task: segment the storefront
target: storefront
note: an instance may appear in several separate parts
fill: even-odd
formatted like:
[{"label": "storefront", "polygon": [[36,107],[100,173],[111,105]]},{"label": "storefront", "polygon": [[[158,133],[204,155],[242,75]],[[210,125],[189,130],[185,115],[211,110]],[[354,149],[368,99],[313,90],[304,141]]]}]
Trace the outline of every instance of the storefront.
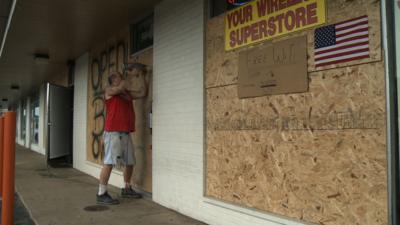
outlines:
[{"label": "storefront", "polygon": [[45,104],[46,106],[45,97],[45,87],[43,84],[40,88],[35,90],[33,94],[20,100],[16,107],[17,117],[17,131],[16,138],[18,144],[44,155],[45,153],[45,142],[44,137],[46,131],[45,128]]},{"label": "storefront", "polygon": [[[386,7],[382,2],[371,0],[337,1],[320,0],[306,1],[271,1],[265,0],[243,1],[202,1],[164,0],[136,20],[121,24],[121,29],[88,47],[88,51],[74,61],[73,167],[97,178],[101,170],[105,109],[102,91],[107,84],[107,75],[114,70],[123,73],[125,63],[141,63],[146,69],[140,76],[144,76],[149,87],[147,98],[134,101],[136,116],[136,133],[132,134],[137,162],[133,182],[136,188],[146,193],[157,203],[209,224],[242,225],[360,224],[364,225],[391,224],[396,205],[390,200],[397,187],[391,188],[395,165],[391,162],[388,126],[387,105],[392,105],[387,97],[386,42],[384,25],[387,18]],[[19,108],[19,141],[29,139],[33,143],[41,140],[41,116],[37,117],[37,94],[26,103],[22,101]],[[122,171],[114,170],[109,183],[116,186],[122,186]],[[399,49],[400,31],[396,28],[396,48]],[[396,4],[396,22],[400,19],[399,8]],[[39,95],[39,116],[42,108]],[[400,70],[399,56],[396,63]]]},{"label": "storefront", "polygon": [[[89,74],[79,82],[86,81],[88,85],[87,140],[86,145],[88,165],[98,169],[91,172],[96,177],[99,169],[101,139],[97,142],[94,138],[101,133],[102,124],[101,101],[97,102],[93,93],[106,82],[105,77],[110,70],[119,70],[122,62],[139,62],[153,67],[153,98],[134,104],[145,117],[141,120],[146,124],[148,111],[141,112],[140,107],[152,101],[153,122],[152,133],[152,147],[137,148],[136,154],[144,154],[145,164],[151,161],[152,167],[139,168],[137,175],[144,172],[148,187],[137,186],[151,193],[154,201],[188,215],[212,224],[388,224],[388,177],[387,173],[385,76],[381,26],[381,5],[377,1],[359,1],[349,2],[317,1],[305,2],[298,6],[277,7],[273,13],[287,15],[307,9],[309,21],[292,28],[290,16],[281,22],[285,27],[279,28],[280,21],[276,19],[276,32],[265,31],[269,36],[252,35],[250,28],[260,31],[261,21],[254,29],[252,23],[259,3],[268,1],[253,1],[251,9],[242,6],[228,13],[205,18],[209,11],[202,1],[185,2],[181,1],[165,1],[156,6],[154,13],[154,43],[152,48],[138,54],[124,56],[125,46],[129,46],[128,29],[97,46],[81,59],[83,68],[88,68]],[[265,51],[281,51],[282,63],[285,57],[285,46],[293,46],[292,40],[300,47],[294,51],[306,53],[302,66],[293,68],[291,74],[301,72],[295,68],[305,68],[306,89],[301,90],[285,87],[281,90],[254,93],[245,91],[239,96],[243,73],[259,73],[242,65],[241,57],[253,55],[255,63],[267,59],[270,55],[256,55]],[[356,37],[358,29],[362,31],[362,45],[352,46],[356,52],[355,56],[339,55],[339,59],[328,60],[318,54],[315,29],[331,25],[342,26],[346,24],[362,26],[349,28],[350,38]],[[230,15],[235,22],[235,11],[237,31],[227,31]],[[284,80],[304,85],[304,78],[292,78]],[[112,184],[121,185],[120,173],[116,172]],[[143,126],[145,135],[139,133],[141,139],[148,135],[149,127]],[[242,20],[246,10],[254,10]],[[268,81],[256,80],[267,85]],[[283,46],[281,50],[272,47]]]}]

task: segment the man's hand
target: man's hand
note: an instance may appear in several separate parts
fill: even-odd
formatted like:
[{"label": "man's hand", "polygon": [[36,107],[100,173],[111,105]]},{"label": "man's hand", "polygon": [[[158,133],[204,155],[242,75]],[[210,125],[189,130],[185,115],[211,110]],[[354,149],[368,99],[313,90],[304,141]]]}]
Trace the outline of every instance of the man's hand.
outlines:
[{"label": "man's hand", "polygon": [[118,95],[124,92],[127,88],[127,82],[125,80],[121,80],[120,84],[117,86],[108,86],[105,90],[105,95],[106,99],[108,99],[115,95]]}]

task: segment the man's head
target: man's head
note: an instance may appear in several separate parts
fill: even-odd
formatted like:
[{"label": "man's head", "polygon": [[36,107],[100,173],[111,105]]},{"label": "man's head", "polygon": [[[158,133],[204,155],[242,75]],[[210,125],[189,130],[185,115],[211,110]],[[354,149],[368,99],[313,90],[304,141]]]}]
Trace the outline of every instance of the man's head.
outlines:
[{"label": "man's head", "polygon": [[122,80],[122,78],[123,78],[121,73],[117,72],[113,72],[109,74],[108,81],[111,86],[118,86]]}]

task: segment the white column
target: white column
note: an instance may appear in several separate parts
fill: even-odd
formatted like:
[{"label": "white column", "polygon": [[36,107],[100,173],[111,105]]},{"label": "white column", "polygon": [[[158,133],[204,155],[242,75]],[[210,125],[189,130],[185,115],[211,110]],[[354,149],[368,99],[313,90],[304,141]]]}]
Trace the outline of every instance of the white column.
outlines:
[{"label": "white column", "polygon": [[[88,102],[87,97],[88,93],[88,74],[89,60],[89,56],[87,53],[77,59],[75,63],[74,95],[73,128],[73,167],[84,172],[89,173],[86,162],[87,128],[87,106]],[[97,175],[97,173],[93,171],[93,175]]]},{"label": "white column", "polygon": [[31,123],[31,99],[29,96],[26,100],[26,125],[25,130],[26,128],[25,142],[25,146],[26,148],[30,148],[31,141],[30,140],[31,126],[30,121]]},{"label": "white column", "polygon": [[39,144],[38,142],[40,153],[44,155],[45,155],[45,148],[46,148],[45,144],[44,135],[46,131],[47,127],[45,124],[46,96],[46,90],[45,85],[40,86],[39,97],[39,140]]},{"label": "white column", "polygon": [[20,123],[20,106],[19,101],[16,109],[16,143],[19,143]]},{"label": "white column", "polygon": [[22,126],[22,116],[21,116],[23,112],[22,102],[21,99],[18,103],[18,112],[17,119],[18,127],[18,131],[16,137],[17,135],[17,142],[18,144],[23,146],[25,144],[25,140],[23,139],[22,139],[21,135],[22,129],[26,129],[23,127]]}]

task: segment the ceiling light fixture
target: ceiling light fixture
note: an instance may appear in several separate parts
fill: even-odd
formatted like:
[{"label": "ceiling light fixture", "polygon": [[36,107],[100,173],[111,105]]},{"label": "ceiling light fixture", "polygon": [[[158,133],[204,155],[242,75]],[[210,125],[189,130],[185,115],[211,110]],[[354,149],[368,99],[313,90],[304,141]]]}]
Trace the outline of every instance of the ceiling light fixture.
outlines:
[{"label": "ceiling light fixture", "polygon": [[37,53],[35,54],[34,55],[34,60],[36,64],[48,64],[49,62],[49,55],[47,54],[43,54]]},{"label": "ceiling light fixture", "polygon": [[7,21],[6,29],[5,29],[0,48],[0,57],[1,59],[4,48],[7,36],[11,23],[12,18],[14,13],[17,1],[18,0],[13,0],[9,15]]},{"label": "ceiling light fixture", "polygon": [[11,86],[12,91],[13,90],[19,90],[20,89],[19,85],[13,84]]}]

